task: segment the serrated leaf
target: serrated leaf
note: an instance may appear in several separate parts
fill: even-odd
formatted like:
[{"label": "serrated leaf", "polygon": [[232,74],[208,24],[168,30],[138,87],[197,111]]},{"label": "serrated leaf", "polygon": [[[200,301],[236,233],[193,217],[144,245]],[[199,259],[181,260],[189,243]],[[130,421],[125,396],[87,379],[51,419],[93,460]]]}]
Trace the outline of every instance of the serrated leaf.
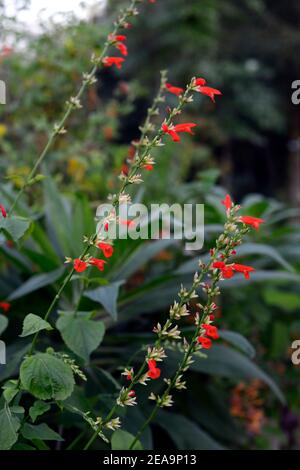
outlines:
[{"label": "serrated leaf", "polygon": [[91,313],[83,312],[72,313],[64,312],[58,319],[56,325],[65,343],[73,352],[86,361],[88,361],[91,353],[99,346],[102,341],[104,335],[105,329],[103,322],[89,319]]},{"label": "serrated leaf", "polygon": [[57,433],[51,429],[48,425],[44,423],[37,425],[33,425],[26,423],[25,423],[21,431],[22,436],[27,439],[30,440],[41,440],[46,441],[44,440],[57,441],[61,442],[65,440]]},{"label": "serrated leaf", "polygon": [[25,318],[23,324],[23,328],[22,333],[19,337],[24,337],[32,335],[42,330],[49,330],[47,331],[53,330],[52,326],[46,321],[44,320],[40,317],[34,314],[28,314]]},{"label": "serrated leaf", "polygon": [[20,370],[20,377],[22,387],[36,397],[42,400],[52,399],[59,400],[64,400],[71,395],[74,388],[74,378],[71,368],[60,359],[48,353],[38,353],[33,356],[30,356],[25,359],[21,365]]},{"label": "serrated leaf", "polygon": [[106,286],[96,288],[96,289],[85,292],[84,296],[96,302],[100,303],[111,316],[115,321],[117,318],[117,301],[119,293],[120,286],[125,283],[123,281],[117,281],[110,284]]},{"label": "serrated leaf", "polygon": [[11,412],[10,408],[5,404],[4,408],[0,410],[0,450],[8,450],[14,445],[18,438],[17,433],[20,427],[19,419],[14,416]]},{"label": "serrated leaf", "polygon": [[44,402],[39,400],[37,400],[37,402],[36,400],[31,408],[30,406],[29,413],[29,414],[33,423],[35,422],[37,418],[47,412],[51,408],[50,404]]},{"label": "serrated leaf", "polygon": [[[133,435],[123,430],[118,430],[113,433],[111,441],[112,450],[129,450],[132,443],[134,439]],[[133,450],[141,450],[143,449],[142,444],[138,440],[134,446]]]}]

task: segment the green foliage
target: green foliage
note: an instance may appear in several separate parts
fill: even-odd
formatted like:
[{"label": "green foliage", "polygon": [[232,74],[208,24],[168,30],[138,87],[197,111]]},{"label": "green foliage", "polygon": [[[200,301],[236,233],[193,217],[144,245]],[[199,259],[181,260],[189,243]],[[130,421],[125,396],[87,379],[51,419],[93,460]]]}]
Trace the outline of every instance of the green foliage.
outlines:
[{"label": "green foliage", "polygon": [[[122,430],[118,430],[114,432],[112,436],[111,443],[112,450],[126,450],[130,449],[132,443],[133,443],[134,438],[135,437],[126,431]],[[142,450],[143,448],[140,442],[138,441],[137,441],[132,450]]]},{"label": "green foliage", "polygon": [[43,330],[47,330],[49,331],[53,329],[49,323],[38,316],[33,314],[28,314],[25,318],[23,324],[23,328],[22,333],[19,337],[24,337],[32,335],[38,332]]},{"label": "green foliage", "polygon": [[18,418],[12,413],[10,409],[5,403],[4,408],[0,409],[0,450],[8,450],[14,445],[18,438],[18,434],[17,433],[20,427],[20,422]]}]

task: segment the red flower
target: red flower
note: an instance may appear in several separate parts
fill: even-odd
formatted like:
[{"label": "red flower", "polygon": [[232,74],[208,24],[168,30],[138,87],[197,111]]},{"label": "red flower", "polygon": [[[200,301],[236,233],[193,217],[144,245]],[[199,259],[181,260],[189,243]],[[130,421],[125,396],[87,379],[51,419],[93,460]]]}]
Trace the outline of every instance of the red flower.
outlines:
[{"label": "red flower", "polygon": [[154,380],[159,378],[161,374],[161,370],[160,369],[156,367],[156,362],[154,359],[150,359],[149,361],[148,359],[148,366],[149,368],[148,375],[151,379],[155,379]]},{"label": "red flower", "polygon": [[3,311],[7,313],[10,309],[11,308],[11,304],[8,302],[0,302],[0,307]]},{"label": "red flower", "polygon": [[230,210],[231,209],[233,204],[231,198],[229,194],[227,194],[224,200],[221,201],[221,202],[226,208],[226,210]]},{"label": "red flower", "polygon": [[198,86],[197,89],[197,91],[205,95],[209,96],[212,101],[215,102],[215,95],[222,95],[221,91],[217,90],[217,89],[205,86]]},{"label": "red flower", "polygon": [[196,124],[194,123],[184,123],[180,124],[169,126],[167,124],[163,124],[162,127],[163,132],[169,134],[174,142],[177,142],[181,140],[179,135],[177,134],[180,132],[185,132],[193,135],[192,128],[196,126]]},{"label": "red flower", "polygon": [[178,96],[182,94],[184,91],[184,89],[179,87],[174,86],[169,83],[166,83],[166,88],[169,92],[174,94]]},{"label": "red flower", "polygon": [[88,265],[87,263],[79,259],[75,259],[73,264],[75,271],[79,273],[83,272],[87,269]]},{"label": "red flower", "polygon": [[113,254],[114,248],[113,250],[113,246],[107,243],[101,242],[99,243],[98,243],[97,247],[102,250],[103,253],[106,258],[110,258]]},{"label": "red flower", "polygon": [[128,50],[126,45],[121,42],[119,42],[118,44],[117,42],[116,48],[120,51],[122,55],[127,56],[128,54]]},{"label": "red flower", "polygon": [[206,335],[213,339],[218,339],[219,337],[218,330],[216,326],[206,324],[202,324],[201,327],[206,330]]},{"label": "red flower", "polygon": [[132,376],[129,372],[126,376],[126,378],[129,382],[130,381],[132,380]]},{"label": "red flower", "polygon": [[131,390],[128,394],[128,396],[132,398],[135,397],[136,394],[134,390]]},{"label": "red flower", "polygon": [[122,41],[120,42],[125,41],[127,40],[127,36],[125,35],[117,35],[113,38],[117,41]]},{"label": "red flower", "polygon": [[202,345],[202,347],[206,349],[210,349],[212,346],[212,341],[208,338],[199,336],[197,339],[198,343]]},{"label": "red flower", "polygon": [[250,216],[241,216],[239,219],[239,221],[244,223],[253,227],[257,230],[259,229],[260,224],[265,222],[265,220],[263,219]]},{"label": "red flower", "polygon": [[123,219],[119,219],[119,224],[122,225],[127,225],[129,227],[131,225],[135,225],[135,221],[133,220]]},{"label": "red flower", "polygon": [[89,262],[90,264],[98,268],[99,271],[104,271],[104,269],[106,262],[105,260],[99,259],[92,257]]},{"label": "red flower", "polygon": [[250,277],[250,272],[252,272],[256,270],[252,267],[246,265],[238,264],[233,264],[232,268],[236,271],[241,273],[244,274],[245,279],[249,279]]},{"label": "red flower", "polygon": [[122,67],[122,65],[125,60],[124,58],[120,57],[110,57],[108,56],[104,58],[102,62],[105,67],[110,67],[114,65],[119,69],[123,68]]},{"label": "red flower", "polygon": [[147,171],[152,171],[154,168],[154,166],[150,164],[145,164],[143,168]]},{"label": "red flower", "polygon": [[109,228],[109,224],[107,221],[104,225],[104,229],[107,233]]},{"label": "red flower", "polygon": [[3,217],[5,218],[7,217],[7,213],[3,205],[0,204],[0,210],[1,212]]},{"label": "red flower", "polygon": [[203,78],[196,78],[195,81],[195,85],[199,87],[200,86],[204,86],[206,84],[206,80]]}]

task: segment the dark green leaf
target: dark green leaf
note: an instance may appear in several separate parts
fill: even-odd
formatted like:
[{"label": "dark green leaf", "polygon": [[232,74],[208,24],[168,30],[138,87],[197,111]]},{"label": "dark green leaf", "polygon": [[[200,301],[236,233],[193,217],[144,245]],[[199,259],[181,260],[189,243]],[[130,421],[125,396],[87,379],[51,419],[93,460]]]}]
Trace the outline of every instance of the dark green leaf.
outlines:
[{"label": "dark green leaf", "polygon": [[25,318],[23,324],[23,328],[22,333],[19,337],[24,337],[35,334],[39,331],[47,329],[48,331],[53,329],[51,325],[40,317],[34,314],[28,314]]},{"label": "dark green leaf", "polygon": [[48,425],[44,423],[37,425],[33,425],[26,423],[25,423],[21,431],[22,436],[27,439],[30,440],[42,440],[59,441],[61,442],[65,440],[57,433],[51,429]]}]

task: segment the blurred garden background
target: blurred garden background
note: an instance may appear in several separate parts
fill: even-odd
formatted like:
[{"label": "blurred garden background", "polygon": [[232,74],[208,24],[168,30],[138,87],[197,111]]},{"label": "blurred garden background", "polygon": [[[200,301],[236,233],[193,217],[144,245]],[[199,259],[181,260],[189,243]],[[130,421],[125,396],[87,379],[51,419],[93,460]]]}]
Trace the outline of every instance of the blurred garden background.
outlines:
[{"label": "blurred garden background", "polygon": [[[70,118],[67,134],[58,139],[19,206],[19,215],[30,216],[34,221],[19,243],[0,234],[0,300],[12,304],[8,313],[2,308],[0,324],[1,337],[8,346],[7,366],[0,366],[0,383],[14,375],[27,345],[26,340],[16,340],[22,329],[22,321],[28,312],[43,315],[68,267],[63,264],[65,256],[76,257],[82,250],[84,235],[94,232],[96,207],[119,188],[118,174],[132,152],[132,141],[139,138],[139,130],[158,87],[161,70],[168,70],[169,82],[182,87],[194,76],[204,77],[223,93],[215,105],[206,96],[192,103],[185,112],[185,121],[200,123],[194,137],[183,137],[179,147],[171,142],[155,151],[159,156],[155,171],[147,174],[144,185],[135,193],[135,200],[146,203],[205,203],[205,246],[201,252],[186,252],[183,244],[173,240],[143,241],[122,240],[115,243],[115,253],[104,275],[94,273],[85,296],[80,300],[79,311],[93,311],[106,328],[104,340],[90,358],[77,354],[88,377],[87,383],[77,387],[69,400],[70,408],[44,414],[47,423],[63,435],[69,445],[79,433],[85,439],[85,426],[80,417],[70,411],[72,405],[85,412],[89,409],[98,414],[107,410],[121,382],[120,369],[151,340],[153,325],[163,317],[176,296],[181,283],[189,286],[199,258],[205,259],[226,217],[220,201],[227,192],[242,206],[245,213],[265,219],[266,223],[238,249],[238,259],[257,268],[249,281],[236,277],[225,282],[216,321],[221,329],[221,339],[207,354],[207,359],[197,359],[188,374],[188,388],[176,396],[175,405],[170,411],[163,411],[141,439],[145,449],[300,449],[299,368],[291,362],[292,342],[300,337],[300,107],[291,103],[292,82],[300,78],[298,55],[300,44],[300,4],[295,0],[284,2],[277,0],[188,0],[158,0],[141,6],[141,15],[127,32],[129,55],[121,71],[110,68],[99,71],[97,82],[82,99],[83,107]],[[64,111],[66,101],[78,88],[84,71],[88,70],[92,53],[99,53],[122,1],[90,2],[76,14],[77,2],[72,13],[37,18],[30,8],[30,0],[0,1],[0,78],[7,83],[7,104],[0,107],[0,201],[8,208],[47,141],[49,129]],[[125,429],[134,434],[150,408],[146,393],[139,395],[140,407],[124,412]],[[81,285],[77,277],[61,298],[58,311],[69,311],[78,302]],[[41,338],[41,347],[62,345],[60,333]],[[175,367],[178,352],[171,349],[167,368]],[[184,329],[188,335],[191,325],[186,321]],[[100,440],[94,448],[107,448]],[[31,446],[38,449],[41,444],[38,439]],[[81,447],[80,437],[73,448]],[[168,96],[171,105],[177,97]]]}]

